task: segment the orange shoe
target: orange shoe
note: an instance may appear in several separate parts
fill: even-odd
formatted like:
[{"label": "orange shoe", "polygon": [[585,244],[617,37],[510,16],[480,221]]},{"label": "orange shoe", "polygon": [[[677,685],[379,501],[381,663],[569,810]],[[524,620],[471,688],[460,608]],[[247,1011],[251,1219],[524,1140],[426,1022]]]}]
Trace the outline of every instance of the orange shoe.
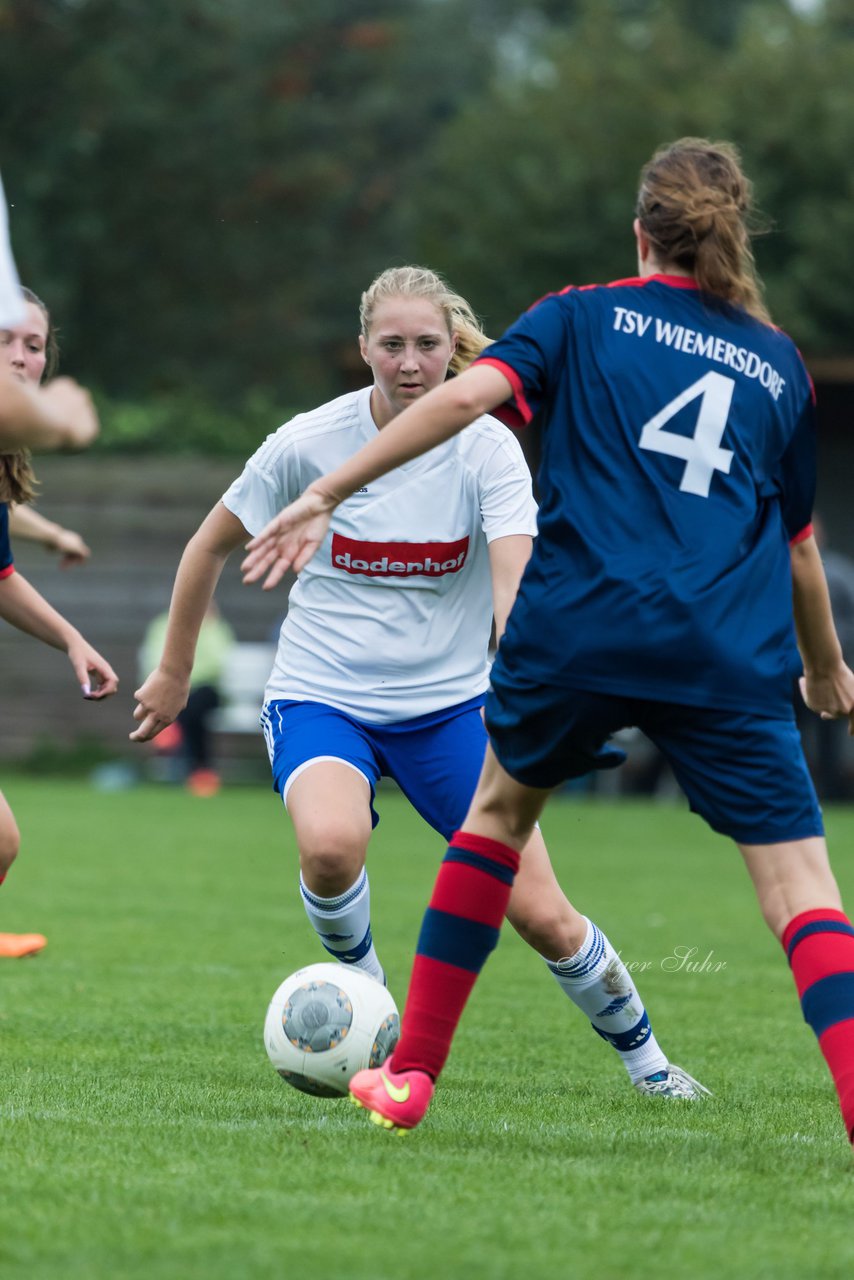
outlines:
[{"label": "orange shoe", "polygon": [[379,1068],[363,1070],[355,1074],[350,1081],[349,1090],[353,1102],[368,1111],[371,1121],[379,1126],[402,1133],[416,1127],[425,1115],[434,1092],[434,1084],[428,1074],[416,1069],[394,1072],[388,1063]]},{"label": "orange shoe", "polygon": [[41,934],[24,934],[0,933],[0,958],[19,958],[36,954],[46,946],[48,940]]},{"label": "orange shoe", "polygon": [[221,783],[219,775],[212,769],[197,769],[190,774],[186,783],[187,788],[192,794],[202,797],[209,797],[217,794],[220,789]]},{"label": "orange shoe", "polygon": [[183,742],[183,732],[181,726],[176,721],[169,724],[152,740],[152,747],[157,754],[176,754]]}]

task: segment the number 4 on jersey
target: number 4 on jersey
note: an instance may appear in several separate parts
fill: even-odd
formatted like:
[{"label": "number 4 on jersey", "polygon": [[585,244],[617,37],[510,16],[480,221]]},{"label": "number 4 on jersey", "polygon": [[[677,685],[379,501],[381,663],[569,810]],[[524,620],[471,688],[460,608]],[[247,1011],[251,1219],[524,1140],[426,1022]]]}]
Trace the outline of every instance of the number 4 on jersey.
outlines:
[{"label": "number 4 on jersey", "polygon": [[[682,459],[686,464],[679,487],[681,491],[708,498],[713,474],[718,470],[728,475],[734,454],[719,446],[726,426],[735,384],[734,380],[712,371],[707,373],[670,402],[656,415],[645,424],[640,435],[639,446],[644,449]],[[700,403],[694,434],[689,437],[666,431],[662,428],[689,403],[699,397]]]}]

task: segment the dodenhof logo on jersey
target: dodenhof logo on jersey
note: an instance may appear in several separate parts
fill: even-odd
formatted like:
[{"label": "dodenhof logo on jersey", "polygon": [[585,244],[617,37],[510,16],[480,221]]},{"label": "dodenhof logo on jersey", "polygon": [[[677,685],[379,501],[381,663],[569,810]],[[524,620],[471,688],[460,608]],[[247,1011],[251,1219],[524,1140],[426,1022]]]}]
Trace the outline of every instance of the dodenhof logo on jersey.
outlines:
[{"label": "dodenhof logo on jersey", "polygon": [[459,572],[463,567],[468,556],[469,536],[450,542],[371,542],[355,540],[334,532],[331,553],[333,566],[350,573],[377,577],[424,576],[436,577]]}]

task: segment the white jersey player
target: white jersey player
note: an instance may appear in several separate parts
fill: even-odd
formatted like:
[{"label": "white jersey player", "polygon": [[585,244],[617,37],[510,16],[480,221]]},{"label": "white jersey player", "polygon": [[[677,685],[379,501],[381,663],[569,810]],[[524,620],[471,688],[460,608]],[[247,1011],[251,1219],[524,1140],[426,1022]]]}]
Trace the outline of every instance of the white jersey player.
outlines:
[{"label": "white jersey player", "polygon": [[[493,611],[489,547],[498,539],[520,536],[523,555],[537,529],[529,469],[516,439],[497,419],[485,417],[410,467],[392,473],[341,505],[323,546],[291,591],[275,665],[266,690],[266,702],[284,699],[325,703],[371,723],[388,724],[443,710],[485,692],[488,684],[487,650]],[[372,388],[364,388],[293,420],[265,442],[224,496],[223,503],[253,535],[330,465],[329,459],[345,459],[378,432],[371,413]]]},{"label": "white jersey player", "polygon": [[[421,815],[446,838],[461,825],[475,788],[487,743],[480,710],[488,683],[488,645],[493,619],[499,639],[531,549],[536,517],[529,470],[514,436],[496,420],[485,416],[460,435],[342,503],[326,539],[293,588],[261,715],[276,787],[285,802],[299,844],[301,897],[309,920],[329,953],[384,980],[371,929],[366,853],[374,825],[376,784],[382,775],[393,778]],[[267,439],[190,541],[178,569],[162,661],[137,693],[135,741],[147,741],[175,719],[186,700],[198,630],[226,558],[319,476],[350,456],[412,402],[469,363],[488,344],[469,307],[434,272],[411,266],[382,272],[362,297],[360,351],[374,375],[373,385],[297,417]],[[569,903],[556,881],[541,834],[537,830],[526,847],[507,913],[516,930],[540,953],[563,989],[617,1051],[640,1092],[695,1099],[705,1090],[663,1055],[631,977],[601,931]]]}]

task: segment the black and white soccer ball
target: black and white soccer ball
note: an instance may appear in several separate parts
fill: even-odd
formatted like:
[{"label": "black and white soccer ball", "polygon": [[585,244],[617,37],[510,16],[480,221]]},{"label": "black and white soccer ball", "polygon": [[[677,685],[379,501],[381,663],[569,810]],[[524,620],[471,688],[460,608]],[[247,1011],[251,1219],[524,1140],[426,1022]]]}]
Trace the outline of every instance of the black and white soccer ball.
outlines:
[{"label": "black and white soccer ball", "polygon": [[270,1061],[285,1081],[303,1092],[324,1098],[346,1096],[351,1077],[361,1069],[380,1066],[391,1053],[399,1038],[400,1018],[395,1002],[388,989],[359,969],[340,963],[316,963],[294,972],[279,985],[269,1004],[264,1027],[264,1042]]}]

